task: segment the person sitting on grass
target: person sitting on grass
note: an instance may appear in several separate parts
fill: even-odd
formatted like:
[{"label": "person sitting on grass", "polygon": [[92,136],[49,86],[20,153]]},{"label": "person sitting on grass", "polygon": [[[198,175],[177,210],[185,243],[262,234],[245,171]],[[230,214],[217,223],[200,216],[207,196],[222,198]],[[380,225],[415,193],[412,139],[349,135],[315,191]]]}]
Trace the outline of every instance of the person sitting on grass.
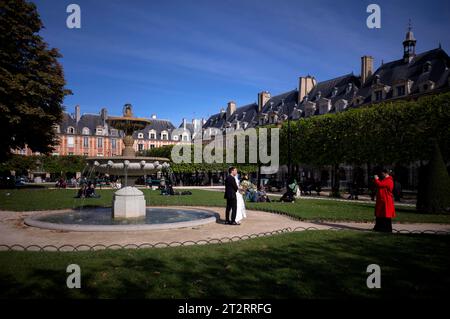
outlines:
[{"label": "person sitting on grass", "polygon": [[257,198],[257,202],[270,202],[270,198],[267,195],[263,186],[260,186],[258,190],[256,198]]},{"label": "person sitting on grass", "polygon": [[87,188],[86,184],[85,184],[81,185],[81,186],[78,191],[77,196],[74,197],[76,198],[85,198],[86,196],[86,192]]},{"label": "person sitting on grass", "polygon": [[90,182],[86,190],[85,195],[86,198],[100,198],[100,195],[96,194],[95,191],[95,187],[94,183]]}]

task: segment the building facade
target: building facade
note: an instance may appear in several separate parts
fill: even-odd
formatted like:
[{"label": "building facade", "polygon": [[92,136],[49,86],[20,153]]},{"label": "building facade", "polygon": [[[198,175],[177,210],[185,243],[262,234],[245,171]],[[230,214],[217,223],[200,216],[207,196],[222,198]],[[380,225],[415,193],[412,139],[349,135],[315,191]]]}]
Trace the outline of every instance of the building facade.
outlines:
[{"label": "building facade", "polygon": [[[74,114],[64,113],[62,122],[53,128],[55,130],[58,142],[54,146],[53,155],[70,155],[93,156],[116,156],[121,155],[123,145],[122,138],[124,133],[108,126],[106,119],[108,117],[106,108],[101,109],[100,114],[81,114],[80,106],[76,105]],[[136,152],[147,150],[158,147],[174,144],[181,140],[190,142],[189,125],[181,132],[168,120],[157,119],[156,115],[152,115],[150,119],[150,124],[143,129],[134,133],[135,140],[134,145]],[[28,148],[15,150],[14,153],[22,155],[36,155],[39,153],[34,153]]]},{"label": "building facade", "polygon": [[[222,108],[220,112],[211,116],[206,122],[203,128],[207,135],[233,130],[281,123],[289,118],[294,120],[323,114],[343,112],[348,109],[399,99],[416,99],[423,95],[445,92],[450,90],[450,58],[440,45],[434,49],[416,54],[416,40],[410,27],[403,42],[403,53],[401,59],[381,64],[376,70],[373,65],[374,60],[372,56],[361,56],[361,67],[360,76],[352,73],[320,82],[310,75],[300,77],[296,89],[274,96],[267,91],[260,92],[257,96],[257,102],[238,107],[234,101],[229,102],[226,108]],[[340,168],[339,178],[343,187],[355,179],[361,179],[368,183],[369,172],[371,168],[366,165],[359,167],[342,164]],[[305,166],[301,168],[297,167],[295,171],[300,180],[312,178],[321,182],[323,186],[330,186],[331,168],[317,168]],[[417,186],[417,170],[420,163],[411,163],[406,166],[391,167],[406,188],[413,189]],[[284,179],[287,172],[287,167],[281,167],[276,179]]]},{"label": "building facade", "polygon": [[374,59],[370,56],[361,56],[361,70],[360,75],[348,74],[320,82],[310,75],[300,77],[297,89],[273,96],[266,90],[257,94],[257,102],[238,107],[235,102],[231,101],[218,113],[211,116],[203,126],[204,130],[218,129],[222,131],[275,124],[285,121],[289,116],[293,119],[331,113],[343,112],[347,109],[398,99],[414,99],[422,95],[450,90],[450,59],[446,52],[440,47],[416,55],[416,41],[413,32],[409,29],[403,42],[403,55],[401,59],[382,64],[375,71],[373,63]]}]

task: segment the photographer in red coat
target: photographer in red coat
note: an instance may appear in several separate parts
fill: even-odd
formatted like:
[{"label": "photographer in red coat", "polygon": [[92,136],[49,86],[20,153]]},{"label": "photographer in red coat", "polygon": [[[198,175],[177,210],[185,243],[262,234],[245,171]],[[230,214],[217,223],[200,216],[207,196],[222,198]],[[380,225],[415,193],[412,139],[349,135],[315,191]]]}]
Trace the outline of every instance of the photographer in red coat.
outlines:
[{"label": "photographer in red coat", "polygon": [[394,181],[385,168],[381,172],[381,181],[377,174],[374,177],[374,183],[377,189],[375,210],[376,222],[374,229],[374,231],[387,232],[392,232],[392,218],[396,217],[393,196]]}]

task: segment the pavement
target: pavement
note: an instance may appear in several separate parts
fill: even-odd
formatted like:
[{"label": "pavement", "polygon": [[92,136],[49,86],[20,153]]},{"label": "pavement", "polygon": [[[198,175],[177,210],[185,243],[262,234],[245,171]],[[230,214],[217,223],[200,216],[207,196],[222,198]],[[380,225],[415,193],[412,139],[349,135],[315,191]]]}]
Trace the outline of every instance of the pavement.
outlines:
[{"label": "pavement", "polygon": [[[255,234],[266,235],[272,235],[280,232],[312,230],[343,229],[362,231],[373,229],[373,223],[333,222],[306,222],[293,219],[287,216],[259,211],[247,211],[247,218],[243,220],[240,226],[233,226],[220,223],[214,223],[193,227],[165,230],[110,232],[84,232],[48,230],[28,226],[24,224],[24,218],[30,216],[42,213],[42,211],[36,212],[22,212],[0,211],[0,250],[5,250],[14,245],[20,245],[12,248],[20,251],[22,246],[36,245],[40,247],[47,246],[60,247],[66,245],[75,246],[88,245],[79,249],[89,249],[88,246],[101,245],[107,246],[114,245],[141,245],[145,244],[154,245],[161,243],[173,243],[190,242],[185,245],[197,243],[201,244],[216,243],[222,238],[224,242],[250,238],[256,236]],[[422,232],[427,231],[444,233],[450,233],[450,224],[394,224],[393,229],[402,232]],[[198,207],[197,208],[210,210],[219,214],[221,219],[224,220],[224,208]],[[74,249],[68,246],[67,250]],[[51,251],[53,247],[47,247]],[[189,207],[190,210],[196,207]]]}]

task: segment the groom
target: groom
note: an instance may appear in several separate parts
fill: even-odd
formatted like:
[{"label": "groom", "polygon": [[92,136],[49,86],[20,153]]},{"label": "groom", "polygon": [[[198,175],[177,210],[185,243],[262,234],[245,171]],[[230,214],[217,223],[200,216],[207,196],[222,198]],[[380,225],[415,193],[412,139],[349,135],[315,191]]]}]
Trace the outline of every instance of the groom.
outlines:
[{"label": "groom", "polygon": [[[237,203],[236,192],[238,191],[238,187],[235,178],[237,174],[237,169],[234,167],[230,167],[228,170],[229,174],[225,181],[225,192],[224,197],[227,201],[226,212],[225,210],[226,216],[226,224],[239,225],[235,220],[236,219]],[[231,222],[230,219],[230,209],[232,213],[231,216]]]}]

